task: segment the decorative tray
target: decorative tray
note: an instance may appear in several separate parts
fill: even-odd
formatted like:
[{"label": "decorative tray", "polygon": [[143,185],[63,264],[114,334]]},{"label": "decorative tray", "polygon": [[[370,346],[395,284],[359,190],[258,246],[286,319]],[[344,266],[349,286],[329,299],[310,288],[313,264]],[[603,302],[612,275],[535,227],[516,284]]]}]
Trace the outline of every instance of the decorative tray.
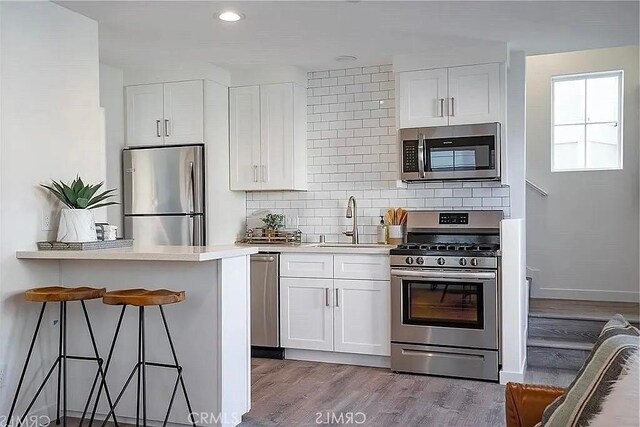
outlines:
[{"label": "decorative tray", "polygon": [[248,244],[270,244],[293,245],[297,245],[301,244],[301,238],[302,234],[300,230],[266,230],[262,228],[248,229],[244,238],[237,243]]},{"label": "decorative tray", "polygon": [[69,242],[71,243],[52,241],[47,241],[37,242],[38,250],[48,251],[55,250],[68,250],[72,251],[93,250],[132,247],[133,245],[133,239],[118,239],[116,240],[101,240],[89,242]]}]

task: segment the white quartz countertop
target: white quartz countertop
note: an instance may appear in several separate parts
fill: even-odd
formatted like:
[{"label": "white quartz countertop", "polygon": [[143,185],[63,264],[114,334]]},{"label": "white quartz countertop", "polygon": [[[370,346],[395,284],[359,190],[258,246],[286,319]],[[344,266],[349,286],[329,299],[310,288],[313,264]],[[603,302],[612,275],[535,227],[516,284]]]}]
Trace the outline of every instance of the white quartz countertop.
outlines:
[{"label": "white quartz countertop", "polygon": [[209,246],[135,246],[128,248],[121,248],[81,251],[17,251],[15,256],[19,259],[70,260],[93,260],[144,261],[178,261],[201,262],[249,255],[258,253],[258,249],[254,246],[225,245]]},{"label": "white quartz countertop", "polygon": [[390,249],[395,248],[395,245],[362,244],[356,245],[333,243],[326,243],[322,244],[316,243],[304,243],[300,245],[278,245],[260,244],[252,246],[248,244],[238,244],[239,247],[252,247],[257,248],[259,252],[297,253],[320,253],[357,254],[370,254],[388,255]]}]

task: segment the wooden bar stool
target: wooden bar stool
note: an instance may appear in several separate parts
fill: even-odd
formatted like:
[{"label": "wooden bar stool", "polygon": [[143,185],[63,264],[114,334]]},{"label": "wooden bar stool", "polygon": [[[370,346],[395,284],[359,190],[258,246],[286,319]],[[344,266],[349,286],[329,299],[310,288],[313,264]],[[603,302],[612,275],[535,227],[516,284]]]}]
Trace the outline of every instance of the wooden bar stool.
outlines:
[{"label": "wooden bar stool", "polygon": [[[107,292],[103,296],[103,303],[110,305],[122,305],[122,309],[106,363],[105,371],[107,373],[126,307],[131,306],[138,307],[138,360],[115,400],[110,412],[105,419],[102,425],[104,426],[109,418],[113,413],[124,393],[136,372],[137,376],[136,427],[140,423],[140,412],[142,412],[142,425],[146,427],[147,423],[146,400],[146,370],[147,366],[176,369],[177,375],[165,416],[163,426],[167,424],[179,384],[183,392],[189,414],[193,413],[183,377],[183,367],[179,364],[162,305],[178,303],[185,300],[185,291],[132,289]],[[173,358],[173,364],[146,361],[145,312],[145,308],[149,306],[158,306]],[[99,400],[101,390],[100,388],[97,395]],[[192,426],[196,426],[194,421]]]},{"label": "wooden bar stool", "polygon": [[[68,373],[67,360],[95,361],[97,365],[97,372],[86,403],[84,409],[80,423],[82,425],[99,378],[101,386],[105,388],[107,397],[110,407],[113,407],[111,397],[106,386],[105,373],[102,366],[104,361],[99,355],[92,327],[84,301],[101,298],[107,289],[103,288],[80,287],[70,288],[55,286],[29,289],[24,294],[27,301],[32,302],[41,302],[42,306],[34,333],[7,419],[7,424],[12,423],[11,421],[28,366],[43,318],[47,303],[60,303],[60,315],[59,349],[58,356],[31,400],[23,416],[19,419],[18,426],[30,410],[57,366],[58,377],[57,386],[57,401],[56,424],[60,424],[60,407],[62,399],[63,426],[67,426],[67,381]],[[77,302],[78,300],[81,304],[84,316],[89,333],[94,356],[90,357],[69,355],[67,351],[67,302]],[[113,420],[117,427],[117,421],[114,414]]]}]

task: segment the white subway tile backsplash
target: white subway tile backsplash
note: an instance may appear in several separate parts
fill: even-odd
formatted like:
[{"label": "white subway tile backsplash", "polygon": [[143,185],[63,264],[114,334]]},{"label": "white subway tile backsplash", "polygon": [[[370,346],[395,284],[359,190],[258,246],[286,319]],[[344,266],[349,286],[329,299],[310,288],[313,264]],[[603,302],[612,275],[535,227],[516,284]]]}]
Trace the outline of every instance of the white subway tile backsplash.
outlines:
[{"label": "white subway tile backsplash", "polygon": [[307,108],[308,170],[308,192],[247,192],[247,214],[266,209],[297,218],[305,241],[315,241],[320,234],[325,234],[328,241],[349,241],[342,233],[352,224],[345,216],[347,198],[354,194],[358,203],[361,242],[374,242],[379,217],[390,207],[404,207],[410,209],[499,209],[508,217],[510,213],[509,189],[494,181],[480,182],[463,182],[451,181],[407,184],[407,188],[396,188],[398,169],[395,108],[395,83],[391,65],[376,66],[308,72]]}]

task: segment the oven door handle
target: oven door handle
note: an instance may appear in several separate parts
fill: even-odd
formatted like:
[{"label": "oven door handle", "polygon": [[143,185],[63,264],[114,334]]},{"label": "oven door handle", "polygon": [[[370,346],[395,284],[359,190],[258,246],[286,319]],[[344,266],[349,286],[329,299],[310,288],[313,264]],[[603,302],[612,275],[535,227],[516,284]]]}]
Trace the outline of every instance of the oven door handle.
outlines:
[{"label": "oven door handle", "polygon": [[391,276],[399,278],[408,278],[437,279],[443,281],[454,281],[477,280],[489,280],[496,279],[496,272],[458,272],[436,271],[431,271],[419,270],[421,271],[398,269],[391,269]]}]

